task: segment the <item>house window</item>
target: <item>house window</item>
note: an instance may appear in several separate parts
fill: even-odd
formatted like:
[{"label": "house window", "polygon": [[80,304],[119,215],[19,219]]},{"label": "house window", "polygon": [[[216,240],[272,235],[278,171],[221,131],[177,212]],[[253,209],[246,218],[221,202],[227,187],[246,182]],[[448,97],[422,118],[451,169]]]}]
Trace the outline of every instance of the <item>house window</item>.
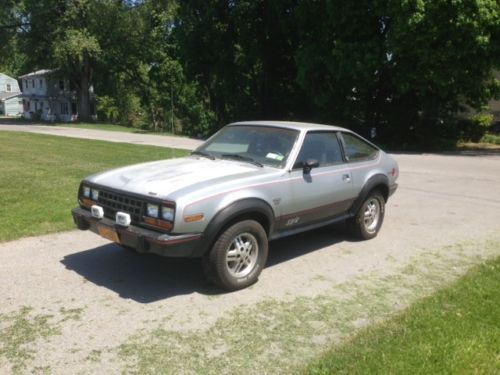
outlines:
[{"label": "house window", "polygon": [[39,81],[40,88],[44,87],[43,86],[43,81],[41,78]]},{"label": "house window", "polygon": [[33,80],[35,79],[31,80],[32,84],[32,88],[35,88],[35,80]]},{"label": "house window", "polygon": [[28,81],[26,80],[24,80],[24,85],[27,90],[28,87]]},{"label": "house window", "polygon": [[8,84],[6,86],[6,91],[9,92],[11,91],[11,86],[12,85]]},{"label": "house window", "polygon": [[61,114],[66,115],[68,114],[68,103],[61,103]]},{"label": "house window", "polygon": [[64,90],[64,82],[63,80],[59,80],[59,86],[60,90]]}]

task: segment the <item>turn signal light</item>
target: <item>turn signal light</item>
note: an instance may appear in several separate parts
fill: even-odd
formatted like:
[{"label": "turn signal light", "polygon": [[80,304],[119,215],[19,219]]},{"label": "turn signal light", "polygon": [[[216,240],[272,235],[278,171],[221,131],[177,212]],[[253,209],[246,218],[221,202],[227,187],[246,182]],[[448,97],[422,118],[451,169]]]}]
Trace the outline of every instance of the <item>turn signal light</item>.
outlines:
[{"label": "turn signal light", "polygon": [[172,223],[168,222],[158,219],[148,217],[144,217],[143,219],[144,223],[161,228],[168,230],[172,229]]},{"label": "turn signal light", "polygon": [[95,205],[96,201],[95,203],[93,200],[85,198],[84,198],[80,200],[80,203],[85,206],[85,207],[90,208],[94,205]]},{"label": "turn signal light", "polygon": [[204,219],[204,214],[200,213],[198,214],[197,214],[186,216],[185,215],[184,220],[187,224],[188,223],[194,222],[201,221]]}]

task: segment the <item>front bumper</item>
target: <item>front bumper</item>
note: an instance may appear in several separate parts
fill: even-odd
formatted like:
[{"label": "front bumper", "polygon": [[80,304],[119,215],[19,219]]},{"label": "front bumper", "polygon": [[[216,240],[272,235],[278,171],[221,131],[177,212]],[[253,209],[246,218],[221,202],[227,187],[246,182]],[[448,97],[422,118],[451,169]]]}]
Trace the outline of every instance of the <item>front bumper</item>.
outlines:
[{"label": "front bumper", "polygon": [[168,257],[191,257],[194,251],[199,244],[201,237],[201,233],[185,234],[173,235],[162,233],[131,225],[127,227],[118,226],[113,220],[107,218],[99,219],[92,216],[90,211],[80,208],[74,208],[72,211],[73,218],[75,223],[80,230],[89,230],[104,237],[112,240],[125,246],[133,248],[142,253],[152,253]]}]

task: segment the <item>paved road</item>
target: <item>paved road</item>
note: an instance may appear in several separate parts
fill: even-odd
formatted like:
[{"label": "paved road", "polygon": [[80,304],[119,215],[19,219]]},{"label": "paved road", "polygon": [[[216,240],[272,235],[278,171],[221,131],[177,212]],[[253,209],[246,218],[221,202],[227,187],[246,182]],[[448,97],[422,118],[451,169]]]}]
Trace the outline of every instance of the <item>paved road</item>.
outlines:
[{"label": "paved road", "polygon": [[[222,331],[223,324],[215,324],[220,317],[240,329],[240,323],[229,320],[235,313],[238,320],[270,319],[280,312],[266,310],[266,314],[237,315],[260,302],[273,301],[281,304],[280,311],[297,297],[306,298],[300,303],[313,303],[315,297],[322,296],[323,304],[338,285],[351,285],[345,290],[352,295],[363,291],[374,274],[388,275],[399,282],[402,267],[425,255],[429,262],[429,277],[423,279],[408,268],[404,274],[411,278],[396,288],[404,296],[419,290],[426,281],[457,270],[453,264],[466,258],[469,265],[484,258],[500,255],[498,246],[473,246],[486,239],[500,240],[500,156],[452,156],[395,154],[400,166],[400,188],[388,203],[384,225],[378,237],[370,241],[353,242],[338,225],[280,240],[271,243],[269,261],[257,284],[246,290],[222,295],[204,283],[199,262],[190,260],[166,259],[129,253],[91,233],[76,231],[31,238],[0,244],[0,329],[9,321],[1,318],[19,313],[26,306],[31,308],[31,317],[41,314],[58,326],[58,333],[46,340],[40,339],[25,346],[33,350],[33,358],[26,363],[28,372],[36,372],[48,366],[53,373],[88,373],[103,372],[120,373],[126,366],[119,354],[119,346],[130,341],[130,337],[145,337],[146,343],[156,336],[149,336],[151,330],[158,327],[170,334],[172,352],[160,352],[166,362],[168,355],[189,352],[189,345],[195,345],[197,354],[209,365],[240,342],[234,338],[226,340],[222,334],[205,346],[202,333],[193,333],[213,327]],[[325,335],[313,339],[323,344],[350,327],[359,327],[368,318],[358,319],[355,312],[366,310],[370,319],[379,318],[380,305],[363,298],[354,309],[345,309],[345,315],[352,315],[352,321],[337,329],[314,322]],[[280,343],[270,343],[273,359],[248,352],[250,363],[256,366],[281,360],[287,352],[278,350]],[[270,320],[260,328],[263,340],[281,326]],[[307,347],[312,339],[299,338],[315,327],[313,323],[307,330],[293,332],[300,347]],[[0,357],[0,373],[10,373],[13,360]],[[343,303],[341,298],[327,314],[342,314]],[[248,373],[253,371],[233,357],[234,367]],[[304,358],[286,358],[283,363],[303,363]],[[405,298],[394,302],[394,309],[401,308]],[[183,372],[196,372],[187,361]],[[78,311],[77,318],[68,317],[68,311]],[[287,330],[294,330],[298,323],[295,319]],[[155,137],[154,141],[162,144],[166,137]],[[432,267],[441,262],[438,276]],[[361,281],[366,283],[358,291],[354,286]],[[131,135],[113,133],[113,138]],[[82,135],[99,133],[81,130]],[[153,137],[132,135],[129,142],[138,137]],[[180,139],[175,138],[175,146],[179,147]],[[323,350],[319,345],[313,355]],[[34,126],[34,131],[47,131]],[[67,132],[59,127],[54,132]],[[196,337],[192,342],[186,337]]]},{"label": "paved road", "polygon": [[39,125],[24,124],[16,125],[2,123],[0,119],[0,130],[9,131],[18,131],[67,137],[103,140],[112,142],[125,143],[140,144],[191,150],[195,148],[202,143],[202,141],[185,137],[169,136],[163,136],[147,134],[140,134],[100,130],[71,128],[67,128],[59,126]]}]

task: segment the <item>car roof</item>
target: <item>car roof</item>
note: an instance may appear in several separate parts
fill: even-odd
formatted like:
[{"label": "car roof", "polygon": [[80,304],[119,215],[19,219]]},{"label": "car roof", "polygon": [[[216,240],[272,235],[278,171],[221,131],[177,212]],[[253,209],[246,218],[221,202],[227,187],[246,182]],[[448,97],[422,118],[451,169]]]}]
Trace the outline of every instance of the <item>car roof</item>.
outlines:
[{"label": "car roof", "polygon": [[231,126],[249,125],[262,126],[269,126],[278,127],[297,130],[299,131],[316,130],[332,130],[347,131],[352,132],[348,129],[336,126],[320,124],[300,122],[284,121],[244,121],[242,122],[237,122],[229,124]]}]

